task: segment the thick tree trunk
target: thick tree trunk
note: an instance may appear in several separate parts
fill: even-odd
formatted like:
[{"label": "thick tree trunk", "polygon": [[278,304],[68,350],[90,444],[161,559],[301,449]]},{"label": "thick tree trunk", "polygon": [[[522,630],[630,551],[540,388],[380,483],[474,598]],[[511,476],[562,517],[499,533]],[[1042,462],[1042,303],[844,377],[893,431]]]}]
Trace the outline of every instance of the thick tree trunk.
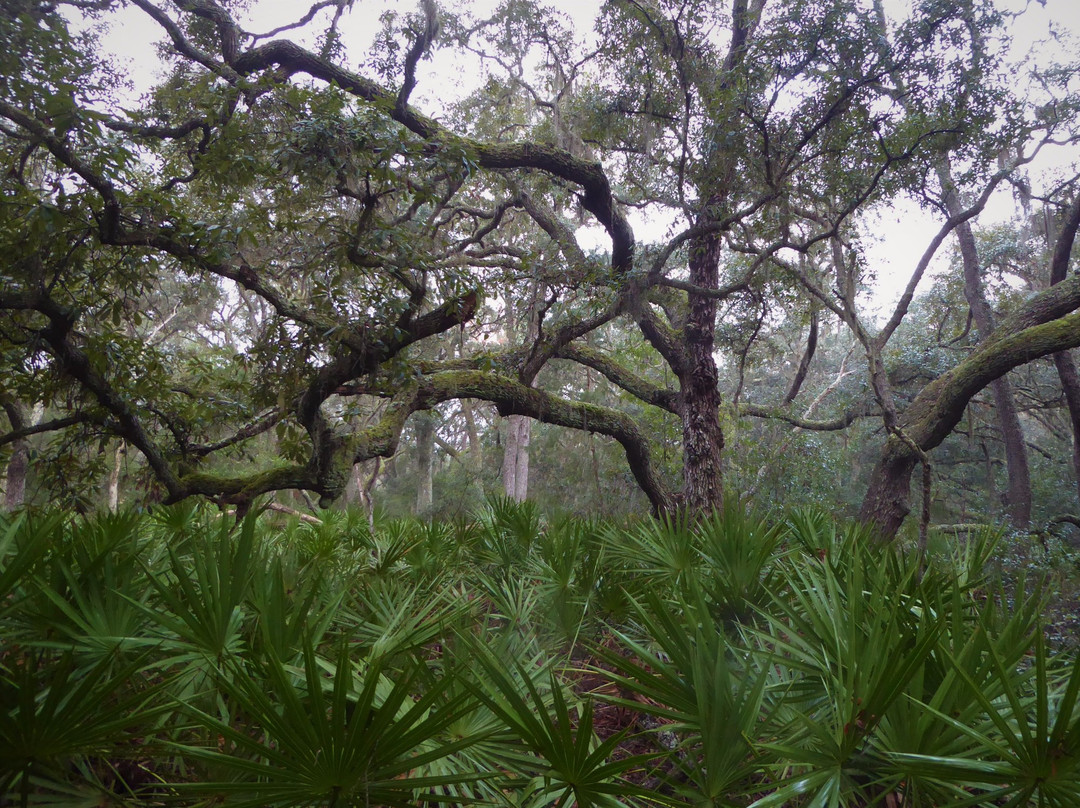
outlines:
[{"label": "thick tree trunk", "polygon": [[528,495],[531,431],[532,423],[531,419],[523,418],[519,433],[517,457],[517,468],[515,478],[515,489],[514,498],[518,501],[524,501]]},{"label": "thick tree trunk", "polygon": [[[524,502],[528,494],[529,458],[529,446],[531,439],[531,423],[529,418],[520,414],[505,415],[504,452],[501,472],[504,494],[516,502]],[[525,344],[532,343],[540,337],[538,299],[540,292],[540,280],[534,280],[524,301],[525,305]],[[508,289],[506,296],[506,331],[512,342],[517,342],[514,336],[520,325],[514,316],[512,297]],[[531,386],[535,378],[536,368],[530,371],[522,370],[520,374],[520,382]]]},{"label": "thick tree trunk", "polygon": [[889,438],[881,458],[875,467],[861,508],[860,519],[876,526],[883,538],[891,538],[895,536],[910,510],[909,497],[912,472],[919,461],[918,456],[894,436]]},{"label": "thick tree trunk", "polygon": [[528,493],[529,461],[529,448],[531,440],[531,421],[528,417],[520,415],[510,415],[505,420],[506,424],[502,470],[502,477],[504,492],[507,497],[520,502],[526,500]]},{"label": "thick tree trunk", "polygon": [[120,441],[114,453],[114,462],[110,473],[107,491],[107,506],[110,512],[116,512],[119,507],[119,498],[120,482],[123,458],[126,450],[126,445],[124,441]]},{"label": "thick tree trunk", "polygon": [[[722,473],[722,455],[724,439],[719,419],[721,400],[718,384],[718,372],[714,357],[716,299],[691,292],[689,296],[689,314],[685,330],[689,361],[686,371],[680,375],[684,462],[684,506],[692,513],[704,513],[722,506],[723,496]],[[718,286],[721,240],[718,233],[709,233],[691,243],[689,267],[691,284],[712,290]]]},{"label": "thick tree trunk", "polygon": [[375,529],[373,491],[381,470],[382,457],[375,457],[371,474],[365,482],[364,478],[364,464],[359,463],[354,464],[351,478],[353,482],[350,487],[355,484],[358,499],[356,500],[364,507],[369,527],[373,533]]},{"label": "thick tree trunk", "polygon": [[417,462],[417,483],[416,512],[421,515],[426,515],[430,513],[433,505],[433,473],[432,462],[435,430],[433,416],[427,412],[418,412],[413,416],[416,420]]}]

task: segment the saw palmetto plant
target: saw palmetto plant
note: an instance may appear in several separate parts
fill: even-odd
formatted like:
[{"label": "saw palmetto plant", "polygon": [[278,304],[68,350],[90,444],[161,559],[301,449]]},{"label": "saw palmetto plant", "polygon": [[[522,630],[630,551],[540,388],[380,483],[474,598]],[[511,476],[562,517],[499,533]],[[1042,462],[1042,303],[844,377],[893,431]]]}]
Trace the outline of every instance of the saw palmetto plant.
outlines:
[{"label": "saw palmetto plant", "polygon": [[1080,798],[1080,662],[1043,640],[1038,582],[1002,579],[993,569],[994,540],[977,536],[941,555],[907,554],[810,510],[774,519],[733,507],[699,522],[671,520],[618,526],[563,519],[548,523],[534,506],[492,500],[475,521],[376,523],[345,516],[312,526],[265,514],[240,520],[188,507],[82,519],[25,515],[0,523],[0,790],[15,805],[142,805],[353,806],[480,803],[518,806],[671,805],[794,808],[1075,805]]}]

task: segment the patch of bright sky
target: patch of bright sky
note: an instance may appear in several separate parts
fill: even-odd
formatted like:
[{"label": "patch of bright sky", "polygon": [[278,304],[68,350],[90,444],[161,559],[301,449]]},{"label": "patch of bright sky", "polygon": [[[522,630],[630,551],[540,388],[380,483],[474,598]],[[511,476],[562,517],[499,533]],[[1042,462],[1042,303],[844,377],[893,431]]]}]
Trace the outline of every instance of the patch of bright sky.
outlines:
[{"label": "patch of bright sky", "polygon": [[[941,223],[940,218],[912,203],[901,203],[867,212],[860,218],[864,246],[877,280],[864,302],[883,313],[892,307],[900,296],[916,264]],[[998,8],[1018,14],[1011,29],[1014,37],[1012,59],[1030,53],[1034,64],[1045,64],[1062,56],[1062,45],[1052,36],[1056,31],[1080,36],[1080,0],[998,0]],[[129,72],[133,98],[146,91],[163,73],[154,45],[163,39],[161,28],[139,10],[129,7],[107,18],[103,44]],[[482,69],[477,56],[444,50],[420,65],[413,101],[421,109],[435,115],[473,88]],[[352,65],[367,52],[381,26],[380,17],[385,12],[412,13],[419,3],[399,0],[357,0],[339,26]],[[259,34],[296,20],[308,5],[278,0],[255,0],[239,20],[246,29]],[[567,15],[577,36],[588,37],[603,0],[552,0],[548,4]],[[1040,176],[1060,174],[1080,159],[1077,148],[1048,148],[1028,170],[1037,192]],[[641,242],[662,239],[673,224],[672,220],[660,221],[653,212],[630,211],[630,217]],[[1016,215],[1016,205],[1008,187],[997,192],[979,222],[1001,222]],[[331,10],[323,10],[307,28],[285,34],[311,47],[330,18]],[[599,227],[584,227],[578,233],[585,249],[603,249],[609,244]],[[497,5],[496,0],[474,0],[460,5],[476,18],[484,17]],[[920,289],[929,288],[931,276],[948,266],[949,242],[945,242]],[[913,0],[884,0],[887,14],[900,19],[909,13]]]}]

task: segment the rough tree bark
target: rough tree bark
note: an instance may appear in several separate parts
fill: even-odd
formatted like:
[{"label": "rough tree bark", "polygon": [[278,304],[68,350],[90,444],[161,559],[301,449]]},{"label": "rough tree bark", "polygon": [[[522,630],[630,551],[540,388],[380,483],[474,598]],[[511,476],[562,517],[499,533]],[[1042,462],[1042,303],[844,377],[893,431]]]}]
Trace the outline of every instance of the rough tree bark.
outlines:
[{"label": "rough tree bark", "polygon": [[[736,182],[736,159],[719,141],[709,155],[711,166],[698,190],[700,207],[695,222],[698,234],[688,242],[689,260],[688,316],[681,333],[685,344],[675,361],[671,361],[671,345],[664,346],[648,323],[640,323],[644,334],[668,359],[680,382],[678,411],[682,419],[683,445],[683,489],[681,505],[690,513],[703,514],[723,506],[723,460],[724,437],[719,418],[721,400],[718,369],[714,358],[716,318],[720,296],[710,293],[719,291],[719,269],[723,251],[724,214]],[[759,0],[751,5],[745,0],[731,0],[732,33],[718,83],[720,90],[729,89],[732,75],[744,59],[764,2]]]},{"label": "rough tree bark", "polygon": [[[722,459],[724,438],[719,420],[721,397],[718,384],[718,371],[714,358],[717,299],[699,294],[691,294],[688,320],[684,330],[689,359],[683,372],[679,374],[683,440],[684,506],[692,513],[704,513],[723,506]],[[719,232],[711,232],[691,244],[689,267],[691,283],[701,288],[714,289],[718,287],[721,240]]]}]

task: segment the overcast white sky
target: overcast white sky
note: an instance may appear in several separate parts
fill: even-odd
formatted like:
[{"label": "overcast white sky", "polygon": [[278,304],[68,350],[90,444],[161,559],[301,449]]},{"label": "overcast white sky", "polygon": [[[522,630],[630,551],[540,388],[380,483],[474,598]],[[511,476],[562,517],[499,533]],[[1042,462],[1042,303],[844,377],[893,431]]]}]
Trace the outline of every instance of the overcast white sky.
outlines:
[{"label": "overcast white sky", "polygon": [[[911,204],[877,212],[865,220],[880,240],[870,248],[870,256],[877,268],[878,286],[873,303],[883,308],[890,306],[899,296],[923,250],[939,227],[933,217]],[[1034,58],[1044,62],[1061,52],[1060,46],[1050,38],[1052,28],[1080,35],[1080,0],[999,0],[999,8],[1024,13],[1017,18],[1013,29],[1017,53],[1034,52]],[[128,9],[116,15],[104,43],[129,70],[135,89],[142,92],[152,84],[158,71],[153,44],[162,39],[159,27],[138,10]],[[441,102],[456,95],[455,88],[465,86],[476,73],[476,64],[470,64],[467,57],[445,53],[422,64],[414,102],[422,109],[436,115]],[[385,10],[414,11],[419,5],[413,0],[357,0],[352,10],[342,21],[343,40],[354,55],[364,54],[379,26],[379,17]],[[309,5],[285,0],[253,0],[246,22],[254,32],[263,32],[296,19]],[[548,3],[572,17],[576,31],[589,32],[602,0],[553,0]],[[1043,158],[1030,172],[1036,189],[1043,173],[1061,171],[1068,164],[1080,161],[1080,153],[1075,149],[1048,150]],[[1016,209],[1010,190],[1005,189],[995,197],[981,221],[1006,220]],[[495,0],[475,0],[465,5],[478,17],[496,5]],[[886,8],[902,16],[913,0],[886,0]],[[638,221],[639,238],[649,238],[649,226]],[[948,243],[940,250],[939,269],[948,253]],[[324,25],[329,18],[326,11],[316,20]]]}]

